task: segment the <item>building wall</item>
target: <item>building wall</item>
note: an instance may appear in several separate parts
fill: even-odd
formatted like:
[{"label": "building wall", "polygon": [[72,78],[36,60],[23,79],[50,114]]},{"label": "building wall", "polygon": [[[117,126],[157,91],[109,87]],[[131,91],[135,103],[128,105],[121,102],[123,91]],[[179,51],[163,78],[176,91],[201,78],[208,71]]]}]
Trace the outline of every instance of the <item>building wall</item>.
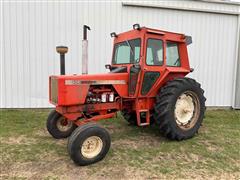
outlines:
[{"label": "building wall", "polygon": [[240,109],[240,14],[238,17],[238,27],[239,25],[238,34],[238,48],[237,46],[238,51],[237,58],[238,60],[236,64],[237,68],[236,66],[236,82],[235,95],[235,99],[234,97],[235,101],[234,108],[239,109]]},{"label": "building wall", "polygon": [[[144,7],[126,4],[133,2],[129,1],[125,2],[116,2],[112,3],[108,2],[53,2],[35,3],[31,2],[13,3],[7,2],[3,3],[3,17],[1,22],[3,29],[3,35],[2,39],[3,43],[1,67],[2,68],[1,95],[1,101],[0,108],[7,108],[48,107],[52,106],[48,102],[48,76],[52,74],[59,74],[59,57],[55,50],[56,45],[66,45],[70,48],[66,58],[66,72],[70,74],[77,74],[81,73],[81,50],[82,26],[87,23],[92,29],[89,33],[89,73],[102,73],[106,72],[104,65],[111,62],[112,44],[112,40],[109,34],[114,31],[118,33],[124,31],[131,29],[133,24],[137,22],[144,26],[178,32],[182,32],[193,37],[193,44],[189,46],[190,65],[196,69],[190,76],[198,80],[204,88],[208,106],[232,106],[235,74],[233,70],[236,65],[236,50],[238,19],[237,14],[238,12],[235,5],[216,4],[190,1],[180,3],[170,4],[166,2],[156,4],[152,2],[149,7]],[[206,11],[214,11],[215,13],[199,11],[200,8]],[[195,11],[185,11],[191,8]],[[182,10],[177,10],[178,6]]]}]

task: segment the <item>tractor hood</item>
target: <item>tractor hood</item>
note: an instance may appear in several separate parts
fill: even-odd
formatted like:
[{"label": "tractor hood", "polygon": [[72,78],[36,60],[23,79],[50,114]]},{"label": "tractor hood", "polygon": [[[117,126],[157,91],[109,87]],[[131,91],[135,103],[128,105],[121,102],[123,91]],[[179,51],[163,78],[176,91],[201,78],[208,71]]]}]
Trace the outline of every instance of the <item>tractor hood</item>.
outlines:
[{"label": "tractor hood", "polygon": [[109,73],[107,74],[100,74],[88,75],[90,74],[84,75],[71,75],[73,76],[66,75],[62,76],[58,76],[57,75],[58,79],[62,79],[64,80],[66,85],[78,85],[82,84],[87,85],[85,84],[92,85],[97,85],[106,84],[104,85],[111,84],[127,84],[128,77],[128,73]]},{"label": "tractor hood", "polygon": [[84,104],[90,86],[107,85],[112,85],[117,92],[120,96],[124,96],[127,95],[128,79],[128,73],[109,73],[105,74],[83,75],[66,75],[54,76],[50,76],[49,83],[50,84],[49,97],[50,103],[60,106],[75,105],[80,104]]}]

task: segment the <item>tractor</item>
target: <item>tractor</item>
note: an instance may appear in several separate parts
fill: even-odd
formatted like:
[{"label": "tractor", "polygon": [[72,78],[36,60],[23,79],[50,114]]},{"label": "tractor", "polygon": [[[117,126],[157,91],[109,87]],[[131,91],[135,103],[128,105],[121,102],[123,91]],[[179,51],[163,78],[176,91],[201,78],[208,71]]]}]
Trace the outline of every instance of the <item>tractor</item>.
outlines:
[{"label": "tractor", "polygon": [[88,74],[87,32],[91,28],[85,25],[84,26],[82,62],[82,75],[65,75],[65,54],[69,49],[64,46],[59,46],[55,48],[60,55],[60,61],[61,75],[53,75],[49,77],[49,100],[55,107],[48,116],[47,121],[47,130],[55,139],[68,138],[68,153],[72,160],[78,165],[82,166],[91,164],[102,160],[106,155],[109,150],[111,143],[110,135],[106,129],[96,123],[98,121],[114,117],[119,111],[129,124],[139,126],[148,126],[151,124],[156,125],[160,132],[166,137],[170,139],[179,141],[191,138],[197,133],[203,121],[205,110],[205,101],[204,92],[199,83],[195,80],[184,76],[193,71],[189,64],[187,46],[192,43],[192,37],[183,34],[143,27],[138,24],[134,24],[132,30],[118,34],[114,32],[110,34],[114,41],[111,64],[104,65],[109,72],[104,74]]}]

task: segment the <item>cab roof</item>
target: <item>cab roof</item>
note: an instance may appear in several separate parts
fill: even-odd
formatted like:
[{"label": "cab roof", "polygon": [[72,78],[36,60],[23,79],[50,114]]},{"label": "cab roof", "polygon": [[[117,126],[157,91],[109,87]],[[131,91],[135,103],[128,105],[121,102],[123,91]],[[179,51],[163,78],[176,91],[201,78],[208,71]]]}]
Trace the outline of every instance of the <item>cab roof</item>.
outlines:
[{"label": "cab roof", "polygon": [[179,33],[173,32],[157,29],[150,28],[146,27],[140,27],[140,29],[135,29],[128,31],[117,34],[114,41],[116,43],[129,39],[139,38],[144,37],[145,34],[151,34],[158,35],[162,37],[162,39],[174,41],[181,42],[185,42],[187,45],[192,43],[192,41],[191,36],[188,36],[182,33]]}]

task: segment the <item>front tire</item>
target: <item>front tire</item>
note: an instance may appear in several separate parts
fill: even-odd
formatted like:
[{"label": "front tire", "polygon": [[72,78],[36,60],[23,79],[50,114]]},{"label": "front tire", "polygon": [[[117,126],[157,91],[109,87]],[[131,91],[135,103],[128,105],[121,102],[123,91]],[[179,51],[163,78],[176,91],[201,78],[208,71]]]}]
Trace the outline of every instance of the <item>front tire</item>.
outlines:
[{"label": "front tire", "polygon": [[52,136],[53,137],[57,139],[65,138],[69,137],[74,130],[77,126],[73,122],[69,121],[63,116],[55,110],[52,110],[49,115],[47,119],[47,129],[48,131]]},{"label": "front tire", "polygon": [[68,152],[72,160],[78,165],[83,166],[95,163],[103,159],[106,155],[109,150],[111,143],[110,135],[109,134],[106,129],[103,128],[95,124],[87,124],[79,127],[73,132],[68,141]]},{"label": "front tire", "polygon": [[155,111],[154,116],[157,125],[162,133],[168,138],[174,140],[182,140],[192,138],[197,131],[200,127],[204,117],[204,113],[206,108],[205,105],[205,101],[206,99],[203,94],[204,92],[201,88],[200,84],[194,80],[190,78],[178,78],[174,80],[167,83],[161,90],[159,94],[156,98],[156,104],[154,108]]}]

